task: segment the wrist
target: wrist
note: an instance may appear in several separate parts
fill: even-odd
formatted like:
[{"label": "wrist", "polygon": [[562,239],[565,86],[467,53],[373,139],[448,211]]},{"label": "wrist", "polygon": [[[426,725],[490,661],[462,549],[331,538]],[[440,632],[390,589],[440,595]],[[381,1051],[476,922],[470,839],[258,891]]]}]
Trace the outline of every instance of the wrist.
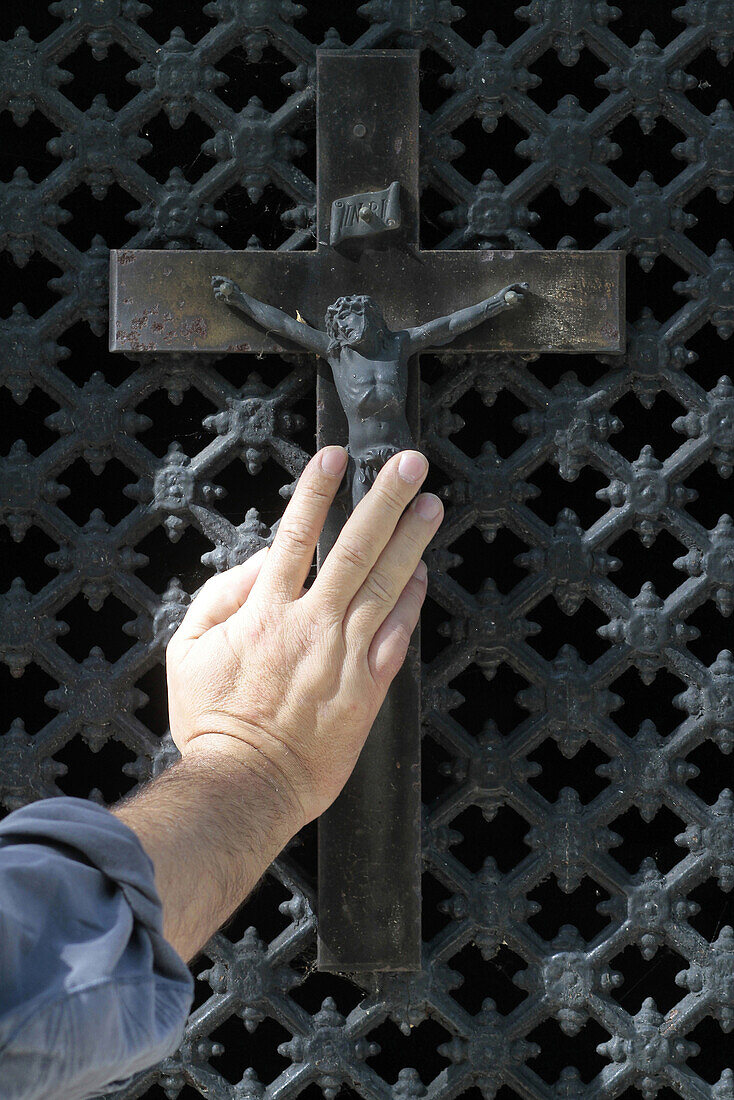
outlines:
[{"label": "wrist", "polygon": [[207,773],[215,783],[221,784],[221,795],[225,801],[241,804],[245,788],[267,813],[268,825],[275,838],[284,835],[283,845],[307,823],[299,798],[283,772],[268,755],[254,745],[221,733],[202,733],[194,737],[181,747],[182,758],[179,766],[185,766],[193,772]]}]

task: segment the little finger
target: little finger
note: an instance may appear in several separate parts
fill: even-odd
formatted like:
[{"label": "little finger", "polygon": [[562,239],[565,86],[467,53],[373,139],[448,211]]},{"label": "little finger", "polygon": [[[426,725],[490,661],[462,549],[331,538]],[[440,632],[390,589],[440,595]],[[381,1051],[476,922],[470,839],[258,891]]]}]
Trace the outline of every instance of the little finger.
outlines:
[{"label": "little finger", "polygon": [[368,652],[368,663],[371,674],[376,684],[386,690],[404,662],[412,634],[417,625],[427,589],[427,571],[425,563],[421,561],[402,592],[395,606],[381,625],[373,639]]}]

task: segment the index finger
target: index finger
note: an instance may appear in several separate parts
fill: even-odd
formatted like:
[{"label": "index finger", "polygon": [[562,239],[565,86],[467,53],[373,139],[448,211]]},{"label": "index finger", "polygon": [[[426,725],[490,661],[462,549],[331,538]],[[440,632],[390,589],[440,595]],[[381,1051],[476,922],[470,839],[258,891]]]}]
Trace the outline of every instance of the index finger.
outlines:
[{"label": "index finger", "polygon": [[295,600],[299,597],[313,560],[317,542],[347,464],[347,451],[342,447],[330,446],[321,449],[307,464],[300,476],[294,493],[284,512],[268,554],[252,592],[266,592],[269,598],[285,601]]}]

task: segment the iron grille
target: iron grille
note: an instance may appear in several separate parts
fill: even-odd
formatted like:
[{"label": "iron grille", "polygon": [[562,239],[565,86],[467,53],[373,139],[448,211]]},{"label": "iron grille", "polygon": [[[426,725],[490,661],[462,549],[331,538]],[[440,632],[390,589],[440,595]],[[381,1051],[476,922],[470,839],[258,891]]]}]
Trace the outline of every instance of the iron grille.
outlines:
[{"label": "iron grille", "polygon": [[681,1097],[732,1100],[734,1081],[724,1037],[734,1026],[734,805],[725,777],[734,738],[734,660],[726,647],[734,594],[734,537],[727,483],[734,466],[734,398],[722,344],[734,332],[734,266],[728,205],[734,192],[734,114],[725,96],[726,67],[734,51],[734,0],[689,0],[677,9],[576,0],[533,0],[524,7],[443,0],[373,0],[361,6],[262,0],[147,5],[133,0],[62,0],[0,11],[0,206],[3,456],[0,460],[0,516],[6,592],[0,597],[3,721],[0,798],[6,810],[64,792],[110,804],[176,755],[167,732],[162,653],[191,596],[209,573],[238,563],[265,543],[314,442],[314,365],[305,357],[269,361],[266,383],[236,356],[110,356],[106,349],[107,256],[109,247],[311,248],[314,196],[313,69],[316,47],[422,49],[422,247],[619,248],[628,251],[628,351],[625,358],[424,358],[422,444],[432,463],[428,487],[444,495],[448,516],[429,554],[430,584],[423,620],[425,861],[423,970],[415,975],[340,977],[315,973],[314,829],[293,841],[231,924],[209,943],[182,1049],[119,1095],[155,1098],[422,1098]]}]

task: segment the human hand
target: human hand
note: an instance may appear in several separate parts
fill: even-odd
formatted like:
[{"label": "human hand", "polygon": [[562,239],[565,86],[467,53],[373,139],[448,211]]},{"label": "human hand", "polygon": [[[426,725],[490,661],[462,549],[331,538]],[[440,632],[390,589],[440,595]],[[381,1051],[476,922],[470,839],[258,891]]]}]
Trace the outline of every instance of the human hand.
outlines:
[{"label": "human hand", "polygon": [[[403,662],[426,592],[426,577],[421,555],[439,527],[443,511],[440,500],[431,494],[416,495],[429,469],[424,457],[413,451],[401,451],[385,464],[365,498],[356,506],[308,592],[304,588],[318,538],[346,467],[346,451],[328,446],[310,460],[284,513],[272,545],[240,565],[207,581],[171,640],[166,655],[171,734],[183,756],[215,748],[263,773],[283,798],[279,810],[294,819],[294,831],[321,814],[332,803],[348,779],[391,682]],[[416,463],[415,475],[406,481],[398,473],[402,461]],[[321,462],[339,459],[340,471],[329,472]],[[434,505],[434,517],[420,515],[422,506]]]}]

